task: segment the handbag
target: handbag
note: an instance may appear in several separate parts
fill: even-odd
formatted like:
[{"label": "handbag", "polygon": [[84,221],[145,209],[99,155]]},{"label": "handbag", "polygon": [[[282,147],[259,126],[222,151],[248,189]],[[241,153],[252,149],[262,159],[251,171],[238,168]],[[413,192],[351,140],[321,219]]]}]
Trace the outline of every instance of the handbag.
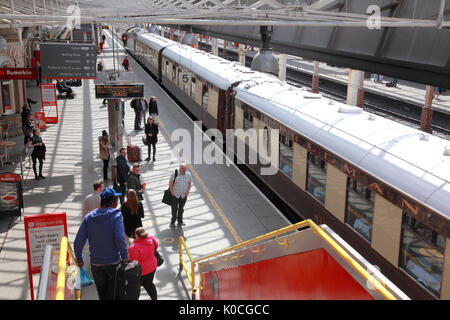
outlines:
[{"label": "handbag", "polygon": [[[162,203],[169,205],[173,204],[172,203],[172,195],[170,191],[170,188],[168,188],[168,189],[164,191],[163,200],[162,198]],[[178,170],[175,170],[174,182],[174,184],[178,174]]]},{"label": "handbag", "polygon": [[162,265],[164,263],[164,259],[163,258],[157,250],[155,248],[155,252],[154,253],[157,260],[157,265],[158,267]]},{"label": "handbag", "polygon": [[148,145],[148,140],[144,137],[142,137],[142,141],[144,145]]},{"label": "handbag", "polygon": [[94,282],[88,275],[84,267],[81,267],[80,270],[80,283],[81,287],[84,287],[92,285]]}]

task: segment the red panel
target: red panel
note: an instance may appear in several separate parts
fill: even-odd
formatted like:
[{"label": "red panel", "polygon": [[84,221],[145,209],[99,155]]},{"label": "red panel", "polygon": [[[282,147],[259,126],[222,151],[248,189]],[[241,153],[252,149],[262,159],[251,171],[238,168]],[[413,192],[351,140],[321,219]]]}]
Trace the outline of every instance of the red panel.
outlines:
[{"label": "red panel", "polygon": [[261,300],[259,299],[290,300],[373,300],[372,296],[336,262],[336,260],[323,249],[311,251],[281,257],[243,266],[208,273],[203,275],[203,288],[200,298],[206,300],[217,299],[216,294],[220,300],[234,299]]}]

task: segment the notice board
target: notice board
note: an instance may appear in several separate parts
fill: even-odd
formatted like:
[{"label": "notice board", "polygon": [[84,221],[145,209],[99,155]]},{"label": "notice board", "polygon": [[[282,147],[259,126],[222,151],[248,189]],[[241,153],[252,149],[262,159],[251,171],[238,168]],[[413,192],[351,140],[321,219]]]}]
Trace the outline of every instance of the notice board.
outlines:
[{"label": "notice board", "polygon": [[109,85],[95,85],[95,95],[96,99],[105,99],[126,98],[142,98],[144,95],[144,84],[111,84]]}]

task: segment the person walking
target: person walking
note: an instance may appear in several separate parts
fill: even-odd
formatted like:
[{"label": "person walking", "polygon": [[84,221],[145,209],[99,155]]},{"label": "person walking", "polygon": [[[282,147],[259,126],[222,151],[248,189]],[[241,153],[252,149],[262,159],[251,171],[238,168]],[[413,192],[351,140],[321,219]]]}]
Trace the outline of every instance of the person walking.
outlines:
[{"label": "person walking", "polygon": [[433,92],[434,90],[434,95],[433,93],[434,99],[436,99],[438,101],[440,101],[439,96],[440,92],[440,88],[438,87],[434,87]]},{"label": "person walking", "polygon": [[32,113],[29,104],[25,103],[22,110],[21,114],[22,124],[22,130],[24,134],[24,145],[26,145],[28,141],[32,136],[33,131],[34,127],[34,123],[32,119]]},{"label": "person walking", "polygon": [[125,148],[121,148],[119,152],[119,156],[116,158],[117,168],[117,180],[121,192],[120,203],[123,204],[124,196],[126,192],[127,185],[127,181],[128,173],[130,170],[126,157],[126,150]]},{"label": "person walking", "polygon": [[130,261],[136,261],[140,264],[142,269],[141,276],[141,284],[145,289],[152,300],[157,300],[157,291],[156,287],[153,282],[155,273],[157,268],[157,261],[155,256],[155,252],[158,248],[158,243],[155,238],[149,235],[143,227],[138,227],[135,231],[135,239],[128,249]]},{"label": "person walking", "polygon": [[100,208],[95,209],[87,214],[83,219],[75,238],[74,245],[75,254],[78,266],[81,267],[84,265],[82,252],[87,240],[89,240],[89,248],[91,264],[91,268],[99,299],[102,300],[110,300],[120,298],[124,285],[123,281],[117,281],[118,277],[118,268],[120,263],[124,264],[129,262],[128,252],[125,240],[125,234],[122,215],[120,210],[116,209],[118,202],[118,198],[121,194],[116,192],[111,188],[106,188],[100,193],[101,201]]},{"label": "person walking", "polygon": [[130,103],[131,108],[133,108],[135,113],[135,119],[134,126],[134,130],[142,130],[140,127],[141,118],[142,110],[142,106],[141,99],[139,98],[134,98]]},{"label": "person walking", "polygon": [[123,60],[122,65],[126,71],[129,71],[129,61],[126,55]]},{"label": "person walking", "polygon": [[188,194],[189,194],[192,182],[192,178],[190,173],[187,170],[186,164],[182,163],[179,167],[179,171],[175,180],[175,173],[173,173],[170,179],[169,186],[170,191],[172,196],[172,200],[171,209],[172,215],[171,222],[169,226],[171,228],[175,227],[175,221],[178,221],[178,226],[184,226],[186,225],[183,220],[184,207],[186,203]]},{"label": "person walking", "polygon": [[135,239],[135,231],[137,227],[142,227],[142,220],[144,217],[144,211],[142,203],[138,199],[135,189],[129,189],[127,193],[127,198],[121,207],[122,217],[123,215],[124,226],[127,246],[129,243],[129,238]]},{"label": "person walking", "polygon": [[149,106],[149,114],[156,122],[156,115],[160,115],[158,113],[158,109],[155,95],[150,97]]},{"label": "person walking", "polygon": [[143,192],[145,188],[146,187],[141,184],[140,173],[140,164],[138,163],[134,163],[132,168],[129,172],[127,178],[127,187],[129,191],[131,189],[135,190],[137,196],[139,201],[143,201]]},{"label": "person walking", "polygon": [[93,193],[92,193],[85,198],[84,205],[83,217],[88,213],[95,209],[99,208],[101,203],[101,198],[100,194],[103,190],[104,189],[104,185],[103,181],[99,180],[98,180],[93,183]]},{"label": "person walking", "polygon": [[104,181],[108,180],[108,167],[110,158],[110,154],[112,149],[112,146],[110,142],[109,143],[109,138],[108,134],[105,129],[102,132],[102,136],[98,137],[99,141],[100,157],[102,159],[103,163],[103,177]]},{"label": "person walking", "polygon": [[145,132],[147,141],[148,151],[148,156],[145,160],[145,161],[149,161],[151,157],[151,148],[153,148],[153,156],[152,158],[154,162],[155,160],[156,150],[157,136],[159,132],[159,126],[156,121],[152,117],[148,117],[147,122],[145,126]]},{"label": "person walking", "polygon": [[149,108],[149,104],[148,100],[144,97],[142,98],[141,99],[141,105],[142,107],[141,116],[143,124],[143,127],[145,127],[146,121],[146,114]]},{"label": "person walking", "polygon": [[[40,135],[40,130],[37,128],[33,130],[33,135],[31,139],[31,144],[33,148],[32,154],[31,154],[33,166],[33,170],[35,175],[35,180],[44,179],[46,178],[42,175],[43,162],[45,159],[46,147],[42,140],[41,136]],[[37,174],[36,163],[37,160],[39,160],[39,175]]]}]

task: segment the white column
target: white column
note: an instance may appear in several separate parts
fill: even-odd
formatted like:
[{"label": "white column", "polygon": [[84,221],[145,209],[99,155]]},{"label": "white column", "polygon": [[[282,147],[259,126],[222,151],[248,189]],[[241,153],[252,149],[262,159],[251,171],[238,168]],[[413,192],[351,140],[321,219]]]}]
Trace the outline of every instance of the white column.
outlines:
[{"label": "white column", "polygon": [[279,74],[278,74],[280,81],[285,82],[286,80],[286,54],[284,54],[280,53],[279,56]]},{"label": "white column", "polygon": [[239,63],[240,63],[245,66],[245,59],[244,44],[239,44],[239,49],[238,47],[239,53]]},{"label": "white column", "polygon": [[347,104],[349,105],[363,107],[364,89],[363,82],[364,84],[364,72],[362,71],[349,69],[349,75],[347,95]]}]

